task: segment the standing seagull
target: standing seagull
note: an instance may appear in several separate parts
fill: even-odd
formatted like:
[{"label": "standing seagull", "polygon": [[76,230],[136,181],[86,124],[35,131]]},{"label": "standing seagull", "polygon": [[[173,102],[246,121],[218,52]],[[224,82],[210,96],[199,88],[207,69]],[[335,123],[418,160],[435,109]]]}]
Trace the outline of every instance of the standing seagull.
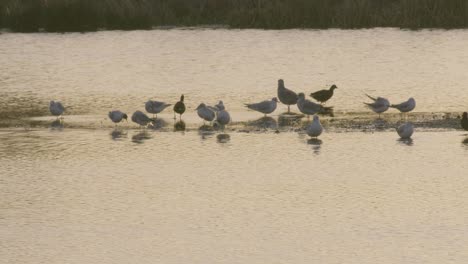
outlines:
[{"label": "standing seagull", "polygon": [[413,124],[409,122],[407,122],[398,127],[397,130],[398,135],[403,139],[408,139],[412,136],[413,132]]},{"label": "standing seagull", "polygon": [[154,122],[154,119],[148,117],[147,115],[140,111],[135,111],[137,112],[134,112],[131,119],[132,119],[132,121],[140,125],[141,126],[147,126],[149,122]]},{"label": "standing seagull", "polygon": [[288,89],[284,86],[284,82],[281,78],[279,81],[278,79],[278,90],[277,88],[278,97],[281,103],[288,105],[288,114],[290,111],[290,105],[293,105],[297,103],[298,97],[296,93]]},{"label": "standing seagull", "polygon": [[468,131],[468,113],[466,112],[465,111],[462,115],[461,124],[462,128],[467,131]]},{"label": "standing seagull", "polygon": [[316,115],[314,115],[313,120],[313,122],[308,126],[306,130],[307,134],[311,137],[317,137],[322,133],[323,129],[318,116]]},{"label": "standing seagull", "polygon": [[275,97],[270,100],[266,100],[259,103],[247,104],[245,104],[246,107],[253,110],[263,113],[264,113],[265,117],[267,116],[265,115],[272,113],[277,107],[277,105],[278,99]]},{"label": "standing seagull", "polygon": [[185,112],[186,108],[184,102],[184,95],[182,94],[179,101],[175,104],[173,108],[174,112],[174,120],[176,117],[175,113],[178,113],[180,115],[180,119],[181,119],[181,115]]},{"label": "standing seagull", "polygon": [[313,102],[309,100],[305,99],[305,94],[303,93],[299,93],[298,96],[297,105],[300,111],[304,114],[309,115],[307,116],[312,115],[323,112],[328,111],[332,109],[332,107],[325,107],[319,104]]},{"label": "standing seagull", "polygon": [[216,106],[219,110],[217,113],[217,122],[221,125],[223,126],[229,123],[231,119],[230,118],[230,114],[226,111],[224,106],[221,100],[220,103],[217,105]]},{"label": "standing seagull", "polygon": [[208,121],[210,122],[214,120],[215,116],[215,112],[204,104],[205,103],[202,103],[196,108],[198,116],[204,120],[204,121]]},{"label": "standing seagull", "polygon": [[411,111],[415,108],[416,104],[415,99],[411,97],[406,101],[402,103],[394,105],[390,105],[390,107],[398,109],[401,113],[406,113]]},{"label": "standing seagull", "polygon": [[127,122],[128,115],[118,110],[114,110],[108,113],[108,117],[116,124],[122,121],[122,119],[125,119]]},{"label": "standing seagull", "polygon": [[321,103],[325,103],[327,101],[333,96],[334,92],[334,90],[338,88],[334,83],[328,90],[322,90],[315,92],[311,93],[310,96]]},{"label": "standing seagull", "polygon": [[387,111],[390,106],[390,102],[385,98],[380,97],[374,98],[366,94],[366,96],[367,96],[375,102],[373,103],[363,103],[366,105],[374,112],[379,114],[379,118],[380,118],[380,114],[386,111]]},{"label": "standing seagull", "polygon": [[164,110],[166,108],[171,105],[164,102],[155,101],[151,100],[148,100],[145,104],[145,110],[149,113],[153,114],[153,117]]},{"label": "standing seagull", "polygon": [[52,115],[57,116],[57,118],[62,115],[65,109],[61,102],[50,101],[49,108],[50,111]]}]

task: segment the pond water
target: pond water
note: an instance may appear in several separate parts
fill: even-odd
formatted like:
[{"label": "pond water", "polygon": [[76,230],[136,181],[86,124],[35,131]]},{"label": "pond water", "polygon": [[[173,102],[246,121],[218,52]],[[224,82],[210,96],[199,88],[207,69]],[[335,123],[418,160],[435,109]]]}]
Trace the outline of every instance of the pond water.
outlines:
[{"label": "pond water", "polygon": [[[468,31],[404,31],[393,29],[354,30],[281,30],[191,30],[113,31],[79,34],[0,34],[0,254],[2,263],[415,263],[465,263],[468,258],[468,161],[468,133],[459,130],[458,113],[467,110]],[[321,117],[326,131],[316,140],[310,140],[303,128],[309,121],[286,123],[279,114],[287,108],[282,104],[270,118],[259,119],[262,115],[245,109],[242,103],[260,101],[275,96],[278,78],[284,78],[287,88],[308,93],[335,84],[339,87],[327,105],[335,106],[335,117]],[[144,109],[144,102],[150,98],[174,103],[184,93],[188,111],[182,118],[187,124],[186,131],[175,131],[171,109],[159,116],[157,129],[140,129],[130,122],[115,127],[106,117],[107,111],[118,108],[128,113]],[[388,97],[391,102],[403,101],[412,95],[417,101],[416,111],[408,118],[417,126],[412,140],[401,141],[393,128],[401,122],[397,110],[390,110],[380,119],[363,106],[364,93]],[[224,131],[198,129],[202,124],[194,110],[200,102],[213,104],[222,99],[235,122]],[[60,100],[68,107],[61,124],[48,114],[49,100]]]}]

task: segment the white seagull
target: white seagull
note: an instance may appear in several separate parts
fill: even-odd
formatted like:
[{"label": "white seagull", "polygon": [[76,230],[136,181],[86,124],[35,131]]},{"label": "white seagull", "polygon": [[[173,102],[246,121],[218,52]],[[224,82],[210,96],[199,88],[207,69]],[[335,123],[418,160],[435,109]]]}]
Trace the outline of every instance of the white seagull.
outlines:
[{"label": "white seagull", "polygon": [[380,97],[375,98],[370,96],[366,94],[366,96],[367,96],[375,102],[373,103],[363,103],[365,104],[374,112],[379,114],[379,118],[380,118],[380,114],[386,111],[387,111],[390,106],[390,103],[386,98]]},{"label": "white seagull", "polygon": [[414,98],[411,97],[406,101],[402,103],[393,105],[390,105],[390,107],[398,109],[401,113],[406,113],[412,111],[416,107],[416,103],[414,99]]},{"label": "white seagull", "polygon": [[317,137],[323,132],[323,128],[317,115],[314,115],[313,118],[313,122],[308,126],[306,130],[307,134],[311,137]]},{"label": "white seagull", "polygon": [[215,111],[214,111],[208,107],[203,103],[202,103],[196,108],[198,116],[206,121],[208,121],[210,122],[214,120],[215,116]]},{"label": "white seagull", "polygon": [[153,114],[153,115],[157,114],[156,115],[161,112],[166,108],[171,105],[164,102],[161,102],[152,100],[148,100],[145,104],[145,110],[149,113]]},{"label": "white seagull", "polygon": [[127,120],[128,117],[127,114],[124,113],[119,110],[113,110],[108,113],[108,117],[112,120],[112,122],[116,123],[116,124],[120,122],[124,119]]},{"label": "white seagull", "polygon": [[50,111],[52,115],[59,117],[61,115],[62,115],[65,109],[63,105],[59,101],[55,102],[56,101],[50,101],[49,108]]},{"label": "white seagull", "polygon": [[277,107],[277,105],[278,99],[275,97],[270,100],[266,100],[258,103],[249,104],[245,104],[246,107],[253,110],[263,113],[266,117],[266,115],[272,113]]},{"label": "white seagull", "polygon": [[230,116],[229,114],[225,109],[224,105],[222,101],[220,101],[216,106],[217,109],[218,107],[217,118],[217,122],[221,125],[223,126],[227,124],[232,120],[230,120]]},{"label": "white seagull", "polygon": [[325,111],[330,110],[333,108],[331,107],[325,107],[319,104],[313,102],[309,100],[305,99],[305,94],[303,93],[299,93],[298,96],[297,104],[298,108],[303,114],[310,115],[314,115],[318,113],[321,113]]},{"label": "white seagull", "polygon": [[134,112],[131,119],[132,119],[132,121],[140,125],[141,126],[147,126],[148,123],[153,122],[154,122],[154,119],[148,117],[147,115],[140,111],[135,111],[137,112]]},{"label": "white seagull", "polygon": [[403,139],[408,139],[412,136],[413,132],[413,124],[409,122],[403,124],[396,129],[399,136]]}]

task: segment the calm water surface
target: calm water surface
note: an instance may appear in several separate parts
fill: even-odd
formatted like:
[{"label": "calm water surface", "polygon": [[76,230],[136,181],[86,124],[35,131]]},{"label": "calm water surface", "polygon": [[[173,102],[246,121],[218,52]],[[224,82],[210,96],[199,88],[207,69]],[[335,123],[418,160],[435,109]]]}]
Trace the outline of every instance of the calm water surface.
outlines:
[{"label": "calm water surface", "polygon": [[336,84],[339,88],[330,103],[338,111],[368,111],[361,103],[367,99],[362,93],[386,96],[393,102],[401,102],[412,96],[418,101],[417,112],[445,111],[466,111],[468,99],[468,73],[468,30],[442,31],[404,31],[393,29],[353,30],[286,30],[282,31],[242,30],[192,30],[112,31],[81,34],[0,34],[0,101],[3,112],[39,116],[48,114],[47,107],[51,99],[59,100],[72,107],[67,114],[101,115],[113,107],[129,112],[143,109],[143,103],[150,98],[175,103],[181,94],[185,93],[188,108],[192,113],[200,102],[213,104],[222,99],[237,119],[242,119],[242,114],[245,110],[243,103],[268,99],[276,95],[277,79],[283,78],[287,87],[307,93]]},{"label": "calm water surface", "polygon": [[0,203],[0,253],[3,263],[343,263],[464,263],[468,258],[468,214],[467,205],[468,135],[464,136],[459,132],[423,132],[415,134],[413,142],[399,142],[395,133],[327,133],[317,142],[310,142],[304,133],[231,133],[228,140],[220,140],[217,135],[201,135],[195,132],[181,133],[126,131],[117,138],[110,131],[70,129],[61,131],[0,131],[0,189],[2,196]]},{"label": "calm water surface", "polygon": [[[270,122],[282,127],[279,133],[260,127],[244,130],[240,125],[223,132],[202,133],[195,129],[202,124],[194,112],[200,101],[213,104],[222,98],[235,121],[258,119],[262,115],[244,110],[243,102],[264,100],[276,96],[277,79],[284,78],[287,87],[308,93],[335,83],[339,88],[330,103],[340,115],[355,111],[359,117],[370,112],[362,107],[363,93],[387,96],[393,103],[416,97],[418,115],[410,118],[433,119],[432,112],[458,112],[467,110],[468,31],[403,31],[391,29],[351,31],[334,30],[320,31],[296,30],[274,31],[244,30],[169,30],[59,34],[0,34],[0,252],[0,263],[313,263],[466,263],[468,259],[468,173],[468,134],[434,125],[431,129],[418,126],[411,142],[398,141],[395,131],[375,129],[378,122],[370,121],[370,128],[334,129],[332,120],[324,118],[325,132],[318,141],[310,141],[297,124],[286,128],[276,116],[286,108],[282,105]],[[105,114],[111,109],[118,108],[129,113],[142,108],[148,98],[176,102],[181,93],[185,93],[188,110],[184,119],[192,128],[185,132],[174,132],[171,111],[161,115],[166,130],[137,130],[129,123],[114,131]],[[56,125],[48,112],[48,102],[52,99],[61,100],[67,107],[64,129]],[[450,119],[457,127],[459,120]]]}]

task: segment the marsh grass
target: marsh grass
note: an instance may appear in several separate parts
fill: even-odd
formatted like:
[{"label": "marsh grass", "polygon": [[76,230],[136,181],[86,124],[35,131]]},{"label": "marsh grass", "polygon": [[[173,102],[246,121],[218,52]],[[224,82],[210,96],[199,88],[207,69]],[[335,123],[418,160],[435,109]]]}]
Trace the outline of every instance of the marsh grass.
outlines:
[{"label": "marsh grass", "polygon": [[236,28],[254,28],[275,29],[298,28],[359,28],[382,27],[419,28],[466,28],[468,24],[468,1],[464,0],[1,0],[0,5],[0,27],[22,32],[33,32],[41,30],[56,32],[71,31],[93,31],[101,28],[110,29],[148,29],[154,26],[193,26],[210,24],[225,25]]}]

